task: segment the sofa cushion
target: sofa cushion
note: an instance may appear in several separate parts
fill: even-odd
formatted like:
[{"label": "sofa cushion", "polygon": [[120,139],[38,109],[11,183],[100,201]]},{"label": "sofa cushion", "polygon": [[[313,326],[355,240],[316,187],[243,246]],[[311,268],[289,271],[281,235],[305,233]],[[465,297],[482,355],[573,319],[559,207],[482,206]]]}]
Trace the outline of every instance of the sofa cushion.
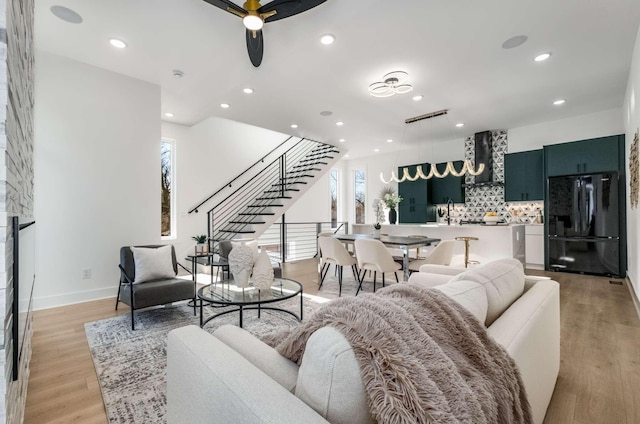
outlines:
[{"label": "sofa cushion", "polygon": [[488,327],[523,293],[525,277],[522,264],[518,260],[512,259],[501,259],[489,263],[483,266],[469,270],[452,278],[450,282],[465,280],[466,281],[474,281],[484,286],[488,303],[488,309],[485,324]]},{"label": "sofa cushion", "polygon": [[468,310],[473,316],[477,318],[480,323],[484,323],[486,319],[488,307],[487,295],[485,289],[481,284],[471,281],[459,280],[461,281],[452,282],[434,287],[434,289],[439,290]]},{"label": "sofa cushion", "polygon": [[295,395],[302,400],[330,422],[336,424],[366,424],[374,422],[370,414],[358,363],[350,344],[338,330],[332,327],[323,327],[313,333],[308,340],[302,359],[295,391]]},{"label": "sofa cushion", "polygon": [[172,253],[172,246],[169,245],[156,248],[138,247],[131,247],[135,265],[135,276],[134,283],[141,283],[161,279],[171,279],[175,277],[176,273],[173,266]]},{"label": "sofa cushion", "polygon": [[298,366],[293,362],[282,356],[273,348],[269,346],[243,329],[234,325],[223,325],[213,333],[214,336],[229,346],[252,363],[258,368],[281,385],[291,392],[293,392],[296,385],[298,374]]}]

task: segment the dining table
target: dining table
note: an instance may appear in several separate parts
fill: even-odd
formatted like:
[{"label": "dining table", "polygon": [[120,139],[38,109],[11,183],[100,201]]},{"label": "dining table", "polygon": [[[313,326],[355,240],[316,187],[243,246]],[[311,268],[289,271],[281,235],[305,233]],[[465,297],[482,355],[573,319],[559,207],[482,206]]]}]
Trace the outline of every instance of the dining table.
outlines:
[{"label": "dining table", "polygon": [[399,248],[403,254],[402,261],[403,277],[403,281],[407,281],[409,276],[409,259],[408,255],[409,249],[432,245],[441,241],[441,239],[422,236],[397,236],[381,235],[377,238],[370,234],[334,234],[333,237],[343,242],[352,243],[360,239],[376,239],[383,243],[387,247]]}]

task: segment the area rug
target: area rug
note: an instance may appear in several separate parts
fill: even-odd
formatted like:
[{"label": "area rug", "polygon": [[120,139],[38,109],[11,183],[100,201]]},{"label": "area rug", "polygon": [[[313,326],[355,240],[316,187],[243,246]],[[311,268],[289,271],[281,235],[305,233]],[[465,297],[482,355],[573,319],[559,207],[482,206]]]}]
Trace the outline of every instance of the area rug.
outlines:
[{"label": "area rug", "polygon": [[[136,312],[136,331],[131,331],[130,314],[126,313],[117,317],[106,319],[85,324],[85,330],[102,393],[109,423],[136,423],[153,424],[166,422],[166,345],[167,335],[170,330],[188,325],[199,325],[199,317],[193,316],[193,309],[182,303],[175,306]],[[258,320],[257,311],[245,310],[243,328],[259,337],[280,329],[300,325],[295,318],[286,313],[264,310]],[[204,327],[210,334],[222,325],[229,324],[238,325],[238,313],[231,313],[214,319]],[[304,304],[304,315],[308,316],[326,300],[313,296],[305,295]],[[299,313],[299,298],[284,300],[277,306]],[[223,308],[215,308],[206,307],[205,317],[226,310]]]}]

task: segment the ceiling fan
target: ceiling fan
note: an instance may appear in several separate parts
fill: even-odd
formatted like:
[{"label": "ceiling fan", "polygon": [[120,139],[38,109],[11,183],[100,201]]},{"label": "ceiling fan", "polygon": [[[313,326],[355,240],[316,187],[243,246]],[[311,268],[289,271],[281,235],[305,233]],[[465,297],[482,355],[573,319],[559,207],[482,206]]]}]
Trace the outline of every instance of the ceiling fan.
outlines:
[{"label": "ceiling fan", "polygon": [[327,0],[275,0],[262,6],[258,0],[246,0],[242,8],[229,0],[203,0],[208,3],[219,8],[242,18],[244,26],[246,27],[246,40],[248,53],[251,61],[255,67],[259,67],[261,63],[263,55],[263,41],[262,28],[265,23],[271,22],[293,16],[315,7],[325,2]]}]

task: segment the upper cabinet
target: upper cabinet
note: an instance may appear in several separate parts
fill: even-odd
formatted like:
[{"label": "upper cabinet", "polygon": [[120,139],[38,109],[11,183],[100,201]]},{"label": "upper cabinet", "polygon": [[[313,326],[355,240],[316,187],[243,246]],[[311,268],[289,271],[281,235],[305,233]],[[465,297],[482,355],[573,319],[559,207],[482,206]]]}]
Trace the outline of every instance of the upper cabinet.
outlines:
[{"label": "upper cabinet", "polygon": [[544,182],[543,150],[538,150],[506,154],[504,158],[504,188],[505,186],[504,195],[505,201],[536,201],[543,200]]},{"label": "upper cabinet", "polygon": [[544,151],[545,156],[544,159],[547,172],[547,176],[554,176],[588,174],[616,171],[620,169],[620,142],[624,143],[624,136],[617,136],[612,136],[567,143],[545,146]]},{"label": "upper cabinet", "polygon": [[[446,204],[449,198],[455,203],[465,203],[463,185],[464,181],[464,177],[457,177],[450,174],[444,178],[433,177],[429,180],[429,193],[430,203],[435,204]],[[447,164],[445,163],[440,163],[435,165],[440,173],[444,172]],[[463,161],[454,161],[453,163],[458,172],[462,167]],[[429,170],[423,167],[425,172]]]},{"label": "upper cabinet", "polygon": [[[428,219],[428,191],[427,180],[418,178],[416,181],[405,181],[398,184],[398,193],[403,199],[398,206],[398,223],[426,223]],[[407,166],[411,176],[415,175],[417,165]],[[402,177],[404,167],[398,167],[398,177]],[[423,169],[428,169],[426,164],[423,164]]]}]

